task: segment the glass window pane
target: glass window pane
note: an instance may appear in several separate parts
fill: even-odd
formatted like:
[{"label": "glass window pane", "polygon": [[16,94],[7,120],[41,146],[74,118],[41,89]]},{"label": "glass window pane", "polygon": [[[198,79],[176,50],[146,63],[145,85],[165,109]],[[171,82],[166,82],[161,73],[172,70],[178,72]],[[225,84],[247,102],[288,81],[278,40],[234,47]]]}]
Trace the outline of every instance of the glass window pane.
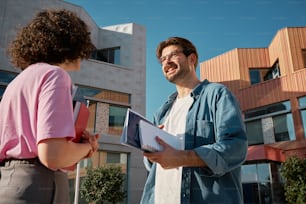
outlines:
[{"label": "glass window pane", "polygon": [[305,107],[306,109],[306,96],[299,98],[299,106],[303,108]]},{"label": "glass window pane", "polygon": [[84,96],[96,98],[100,98],[96,96],[102,92],[102,90],[100,89],[89,87],[81,86],[77,86],[77,91],[75,95],[74,100],[79,101],[85,102],[86,104],[86,99],[85,101]]},{"label": "glass window pane", "polygon": [[109,125],[115,127],[119,126],[123,126],[127,109],[128,108],[115,106],[110,106],[109,119]]},{"label": "glass window pane", "polygon": [[302,110],[301,113],[302,120],[304,132],[304,136],[306,139],[306,110]]},{"label": "glass window pane", "polygon": [[254,164],[250,164],[248,165],[243,165],[241,170],[242,180],[243,183],[257,182],[258,178],[257,180],[257,174],[256,165]]},{"label": "glass window pane", "polygon": [[121,134],[125,119],[127,108],[127,107],[114,106],[110,106],[109,109],[109,133],[112,134]]},{"label": "glass window pane", "polygon": [[120,164],[120,153],[107,152],[107,159],[106,163],[109,163]]},{"label": "glass window pane", "polygon": [[261,182],[269,182],[270,180],[270,173],[269,164],[259,164],[257,165],[258,181]]},{"label": "glass window pane", "polygon": [[1,99],[6,87],[4,86],[0,86],[0,99]]},{"label": "glass window pane", "polygon": [[258,183],[243,183],[243,194],[244,204],[258,204],[260,203],[259,199],[260,195],[259,197]]},{"label": "glass window pane", "polygon": [[289,111],[291,110],[291,106],[289,101],[284,101],[286,102],[277,103],[265,106],[251,110],[246,111],[245,113],[245,117],[246,119],[255,117],[262,116],[273,113],[276,113],[282,111]]},{"label": "glass window pane", "polygon": [[108,62],[114,64],[114,49],[109,49],[108,52],[109,53],[108,58]]},{"label": "glass window pane", "polygon": [[115,48],[114,53],[114,64],[116,64],[120,65],[120,48]]},{"label": "glass window pane", "polygon": [[7,84],[13,80],[18,74],[17,73],[13,73],[9,72],[0,71],[0,82],[4,83],[8,83]]},{"label": "glass window pane", "polygon": [[290,113],[291,114],[287,114],[273,117],[273,124],[274,128],[275,140],[276,142],[283,141],[295,140],[294,128],[293,123],[292,114]]},{"label": "glass window pane", "polygon": [[273,202],[272,203],[272,198],[271,187],[269,182],[265,183],[266,182],[260,182],[262,183],[258,183],[258,191],[259,195],[258,197],[260,201],[257,203],[266,204],[272,204]]},{"label": "glass window pane", "polygon": [[263,144],[264,142],[263,138],[262,127],[261,120],[254,120],[256,121],[251,121],[246,123],[246,131],[248,139],[248,145]]},{"label": "glass window pane", "polygon": [[251,85],[255,84],[260,83],[260,74],[258,70],[252,70],[252,68],[249,72],[250,76]]},{"label": "glass window pane", "polygon": [[302,53],[304,65],[304,68],[306,68],[306,49],[302,49]]},{"label": "glass window pane", "polygon": [[106,49],[102,50],[98,50],[97,53],[97,60],[103,61],[104,62],[108,62],[109,61],[108,50]]}]

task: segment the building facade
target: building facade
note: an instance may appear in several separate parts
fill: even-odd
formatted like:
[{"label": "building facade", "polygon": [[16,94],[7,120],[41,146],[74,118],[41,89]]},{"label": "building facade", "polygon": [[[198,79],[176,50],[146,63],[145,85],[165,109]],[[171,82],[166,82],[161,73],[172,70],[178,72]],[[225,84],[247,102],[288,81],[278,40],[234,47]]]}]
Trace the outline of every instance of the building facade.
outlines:
[{"label": "building facade", "polygon": [[269,45],[265,48],[240,48],[232,50],[201,63],[200,68],[201,79],[207,79],[214,82],[219,82],[225,84],[236,96],[240,103],[243,114],[247,132],[248,140],[248,154],[247,159],[242,169],[242,178],[245,203],[284,203],[283,185],[283,181],[279,173],[281,163],[287,158],[294,155],[303,158],[306,156],[306,27],[288,27],[278,31]]},{"label": "building facade", "polygon": [[[144,115],[145,111],[146,65],[146,31],[143,26],[132,23],[103,27],[99,27],[87,13],[84,9],[76,5],[60,0],[33,0],[29,1],[19,0],[0,0],[0,99],[7,85],[20,71],[12,66],[9,61],[6,50],[10,41],[14,38],[17,30],[31,20],[38,11],[47,8],[64,8],[75,12],[90,26],[92,40],[97,49],[92,55],[91,59],[82,62],[80,71],[69,73],[74,83],[78,87],[75,100],[80,100],[87,103],[91,112],[88,127],[89,131],[100,133],[100,145],[99,150],[92,159],[81,161],[80,177],[84,177],[86,174],[85,167],[96,167],[111,164],[120,165],[127,178],[125,186],[128,196],[123,203],[139,203],[147,174],[142,161],[143,158],[141,152],[120,144],[120,138],[127,108],[130,108]],[[74,194],[75,180],[76,172],[69,172],[72,201]],[[85,202],[80,197],[79,203]]]}]

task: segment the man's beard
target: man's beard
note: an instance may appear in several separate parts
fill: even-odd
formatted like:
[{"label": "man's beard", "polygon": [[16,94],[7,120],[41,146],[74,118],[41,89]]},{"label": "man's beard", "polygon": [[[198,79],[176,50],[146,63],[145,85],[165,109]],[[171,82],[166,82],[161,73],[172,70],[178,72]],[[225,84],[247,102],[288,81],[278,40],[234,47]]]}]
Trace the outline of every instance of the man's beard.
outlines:
[{"label": "man's beard", "polygon": [[179,69],[177,72],[169,76],[170,75],[166,75],[166,79],[170,82],[175,84],[184,79],[187,74],[188,74],[188,70],[186,69]]}]

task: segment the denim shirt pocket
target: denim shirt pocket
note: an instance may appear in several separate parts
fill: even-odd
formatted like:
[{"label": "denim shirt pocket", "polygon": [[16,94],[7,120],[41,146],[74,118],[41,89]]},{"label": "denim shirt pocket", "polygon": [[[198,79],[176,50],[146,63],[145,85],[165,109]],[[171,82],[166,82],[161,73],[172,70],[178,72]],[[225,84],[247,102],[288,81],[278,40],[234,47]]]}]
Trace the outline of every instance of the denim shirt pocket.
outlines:
[{"label": "denim shirt pocket", "polygon": [[205,120],[197,120],[196,123],[196,132],[195,143],[195,147],[197,147],[203,145],[211,144],[215,142],[214,127],[213,122],[212,122]]}]

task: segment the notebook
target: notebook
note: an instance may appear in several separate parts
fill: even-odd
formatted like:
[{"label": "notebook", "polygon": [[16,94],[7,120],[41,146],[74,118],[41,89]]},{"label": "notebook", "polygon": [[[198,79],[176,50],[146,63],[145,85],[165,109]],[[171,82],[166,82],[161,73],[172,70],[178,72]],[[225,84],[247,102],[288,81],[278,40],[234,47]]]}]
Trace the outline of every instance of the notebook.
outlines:
[{"label": "notebook", "polygon": [[86,105],[83,103],[79,101],[74,101],[74,118],[75,130],[76,136],[72,141],[76,142],[80,142],[82,134],[83,131],[87,128],[87,124],[89,119],[90,112]]},{"label": "notebook", "polygon": [[146,122],[153,124],[143,116],[140,114],[136,112],[131,109],[128,109],[126,115],[122,134],[120,140],[121,144],[131,147],[139,149],[141,149],[139,135],[139,121],[141,120],[148,121]]},{"label": "notebook", "polygon": [[162,151],[162,146],[158,144],[156,140],[156,136],[158,136],[167,143],[171,146],[176,149],[182,150],[184,149],[183,145],[183,141],[178,137],[173,135],[146,121],[140,119],[139,124],[139,136],[141,149],[147,151],[151,152]]}]

